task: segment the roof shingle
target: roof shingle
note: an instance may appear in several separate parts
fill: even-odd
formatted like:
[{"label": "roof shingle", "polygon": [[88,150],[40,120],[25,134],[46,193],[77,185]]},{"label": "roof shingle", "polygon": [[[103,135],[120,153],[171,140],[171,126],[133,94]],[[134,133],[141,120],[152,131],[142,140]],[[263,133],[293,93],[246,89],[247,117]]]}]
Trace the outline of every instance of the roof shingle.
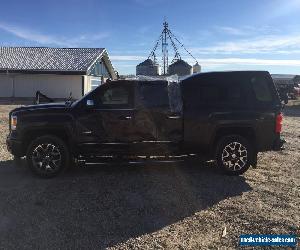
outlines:
[{"label": "roof shingle", "polygon": [[14,70],[49,71],[86,71],[93,62],[101,55],[104,50],[103,48],[60,48],[38,47],[0,47],[0,70]]}]

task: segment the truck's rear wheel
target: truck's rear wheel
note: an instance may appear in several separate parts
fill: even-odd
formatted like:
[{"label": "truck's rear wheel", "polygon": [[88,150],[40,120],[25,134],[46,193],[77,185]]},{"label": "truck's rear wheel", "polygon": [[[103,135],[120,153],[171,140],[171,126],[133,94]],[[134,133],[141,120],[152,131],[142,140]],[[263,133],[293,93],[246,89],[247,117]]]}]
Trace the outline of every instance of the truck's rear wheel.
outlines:
[{"label": "truck's rear wheel", "polygon": [[33,140],[28,148],[26,157],[28,165],[33,172],[37,175],[44,178],[48,178],[53,177],[57,175],[68,166],[70,157],[68,149],[65,143],[59,138],[55,136],[49,135],[45,135],[47,136],[42,136],[37,138]]},{"label": "truck's rear wheel", "polygon": [[238,175],[242,174],[247,171],[251,164],[253,157],[253,149],[251,145],[248,140],[241,136],[237,135],[228,136],[222,137],[219,141],[216,152],[216,158],[218,165],[222,171],[229,175]]}]

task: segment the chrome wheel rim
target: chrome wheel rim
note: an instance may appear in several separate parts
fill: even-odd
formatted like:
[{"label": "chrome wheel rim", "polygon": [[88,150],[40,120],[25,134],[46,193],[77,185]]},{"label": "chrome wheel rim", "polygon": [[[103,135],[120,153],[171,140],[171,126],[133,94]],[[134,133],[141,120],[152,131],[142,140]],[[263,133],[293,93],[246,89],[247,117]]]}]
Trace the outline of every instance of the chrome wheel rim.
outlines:
[{"label": "chrome wheel rim", "polygon": [[61,167],[62,161],[61,153],[58,147],[53,144],[49,143],[45,143],[47,144],[41,144],[35,147],[33,151],[32,158],[32,162],[35,168],[42,172],[54,172],[58,170]]},{"label": "chrome wheel rim", "polygon": [[231,142],[231,143],[225,146],[222,153],[222,162],[228,169],[232,171],[236,171],[240,170],[245,167],[247,163],[248,155],[247,150],[245,146],[239,142]]}]

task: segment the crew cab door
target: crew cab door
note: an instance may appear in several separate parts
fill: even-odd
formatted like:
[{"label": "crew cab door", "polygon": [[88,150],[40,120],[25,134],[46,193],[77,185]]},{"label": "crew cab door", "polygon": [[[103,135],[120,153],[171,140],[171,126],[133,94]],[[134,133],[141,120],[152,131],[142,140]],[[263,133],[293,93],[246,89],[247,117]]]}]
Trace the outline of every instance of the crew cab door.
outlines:
[{"label": "crew cab door", "polygon": [[111,153],[123,151],[128,151],[131,143],[137,140],[134,122],[134,85],[122,82],[112,83],[103,85],[94,91],[85,101],[94,104],[90,106],[85,103],[85,107],[82,108],[77,121],[77,131],[79,139],[79,144],[81,152],[92,153]]},{"label": "crew cab door", "polygon": [[153,150],[160,154],[164,154],[178,151],[183,138],[183,125],[182,114],[181,97],[179,92],[179,85],[175,88],[170,88],[167,81],[147,81],[138,83],[138,92],[137,90],[140,105],[138,108],[138,115],[146,119],[148,125],[152,125],[156,132],[155,142],[152,146],[152,150]]}]

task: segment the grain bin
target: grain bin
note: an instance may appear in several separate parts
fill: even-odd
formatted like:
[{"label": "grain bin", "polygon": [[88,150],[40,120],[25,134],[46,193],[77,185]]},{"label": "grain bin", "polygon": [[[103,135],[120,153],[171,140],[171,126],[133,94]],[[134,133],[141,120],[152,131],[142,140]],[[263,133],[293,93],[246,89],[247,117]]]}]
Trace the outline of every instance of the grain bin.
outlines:
[{"label": "grain bin", "polygon": [[159,75],[159,65],[153,62],[151,59],[148,59],[144,61],[136,66],[136,75],[152,76],[156,76]]},{"label": "grain bin", "polygon": [[194,65],[193,66],[193,73],[200,73],[201,71],[201,67],[198,63],[198,62]]},{"label": "grain bin", "polygon": [[188,64],[188,63],[181,59],[178,60],[170,65],[169,68],[168,74],[171,75],[177,74],[179,76],[191,75],[192,73],[192,66]]}]

